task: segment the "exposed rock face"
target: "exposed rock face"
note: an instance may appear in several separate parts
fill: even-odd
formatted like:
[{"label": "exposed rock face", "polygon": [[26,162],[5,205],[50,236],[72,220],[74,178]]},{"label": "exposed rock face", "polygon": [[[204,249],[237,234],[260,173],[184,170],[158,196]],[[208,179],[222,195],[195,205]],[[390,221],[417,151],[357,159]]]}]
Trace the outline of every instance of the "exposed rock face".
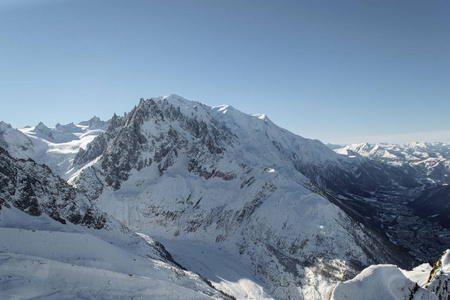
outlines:
[{"label": "exposed rock face", "polygon": [[41,122],[35,127],[35,131],[39,133],[49,139],[53,139],[54,138],[52,132],[50,128],[46,126],[43,122]]},{"label": "exposed rock face", "polygon": [[108,123],[108,121],[102,121],[99,117],[95,116],[94,117],[87,121],[80,122],[79,125],[88,126],[88,128],[93,129],[99,129],[107,127]]},{"label": "exposed rock face", "polygon": [[80,149],[73,161],[73,166],[84,164],[102,155],[108,146],[115,137],[121,128],[123,124],[124,118],[114,115],[110,121],[108,121],[108,126],[105,132],[101,134],[95,139],[87,146],[86,150]]},{"label": "exposed rock face", "polygon": [[78,224],[97,229],[103,228],[107,222],[107,218],[105,214],[100,212],[72,187],[59,177],[53,175],[52,171],[46,165],[39,165],[30,159],[26,160],[12,158],[5,149],[0,148],[0,206],[13,206],[33,216],[38,216],[43,214],[47,214],[52,218],[64,224],[68,221],[74,224]]},{"label": "exposed rock face", "polygon": [[434,293],[437,297],[437,299],[448,299],[450,296],[450,250],[446,250],[442,256],[434,265],[430,273],[430,275],[426,285],[425,286],[426,289]]},{"label": "exposed rock face", "polygon": [[68,133],[81,133],[82,131],[82,129],[74,124],[75,123],[71,123],[64,125],[62,125],[58,123],[58,124],[55,125],[55,130],[58,131]]},{"label": "exposed rock face", "polygon": [[130,171],[134,169],[138,170],[156,164],[161,175],[171,166],[175,163],[178,154],[181,150],[189,156],[189,171],[206,178],[222,176],[226,178],[228,174],[223,174],[218,170],[206,171],[198,162],[200,154],[205,153],[216,156],[220,156],[224,149],[224,143],[231,143],[231,135],[223,129],[210,117],[208,123],[203,120],[185,116],[180,112],[180,108],[175,107],[166,100],[158,104],[151,99],[146,101],[141,100],[140,104],[129,113],[125,119],[114,116],[106,132],[89,144],[86,151],[80,151],[74,161],[74,165],[82,164],[92,160],[102,155],[101,170],[107,184],[115,189],[119,189],[122,182],[128,179]]}]

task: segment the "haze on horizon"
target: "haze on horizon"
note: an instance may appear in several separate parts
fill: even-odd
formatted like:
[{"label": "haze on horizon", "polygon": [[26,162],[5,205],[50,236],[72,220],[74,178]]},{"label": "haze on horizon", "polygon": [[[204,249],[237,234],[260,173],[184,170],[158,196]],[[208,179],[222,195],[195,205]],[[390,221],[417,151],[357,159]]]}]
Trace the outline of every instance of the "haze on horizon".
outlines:
[{"label": "haze on horizon", "polygon": [[0,5],[1,46],[0,51],[0,119],[18,128],[43,122],[48,126],[86,120],[96,115],[105,120],[131,110],[143,98],[162,96],[174,93],[211,106],[228,104],[246,113],[266,114],[276,124],[304,137],[318,139],[326,143],[379,142],[399,143],[415,141],[433,141],[450,142],[450,100],[450,3],[446,1],[274,1],[225,1],[177,0],[131,1],[43,0],[38,2],[30,0],[1,0]]}]

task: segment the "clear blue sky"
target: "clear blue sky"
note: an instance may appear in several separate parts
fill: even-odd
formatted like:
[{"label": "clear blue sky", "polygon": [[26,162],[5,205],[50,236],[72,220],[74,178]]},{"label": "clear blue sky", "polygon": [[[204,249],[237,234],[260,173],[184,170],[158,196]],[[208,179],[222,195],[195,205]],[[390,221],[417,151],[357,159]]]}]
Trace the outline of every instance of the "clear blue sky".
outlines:
[{"label": "clear blue sky", "polygon": [[375,1],[315,0],[304,1],[224,0],[0,0],[0,119],[18,128],[43,122],[49,126],[87,120],[95,114],[103,119],[131,110],[142,98],[161,96],[174,93],[210,105],[229,104],[246,113],[265,113],[278,125],[304,137],[320,139],[324,142],[341,143],[368,141],[440,140],[450,142],[450,1],[379,0]]}]

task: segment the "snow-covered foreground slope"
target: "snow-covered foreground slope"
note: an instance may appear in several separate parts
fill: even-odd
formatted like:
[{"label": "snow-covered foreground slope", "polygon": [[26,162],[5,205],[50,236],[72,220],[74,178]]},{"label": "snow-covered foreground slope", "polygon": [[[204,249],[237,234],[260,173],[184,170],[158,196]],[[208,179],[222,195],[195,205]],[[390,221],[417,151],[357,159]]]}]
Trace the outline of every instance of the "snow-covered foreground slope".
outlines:
[{"label": "snow-covered foreground slope", "polygon": [[211,243],[207,243],[197,240],[195,241],[187,239],[173,239],[169,240],[160,237],[156,238],[163,243],[165,247],[173,256],[175,260],[188,269],[201,275],[211,281],[214,286],[220,290],[224,291],[238,299],[274,299],[267,292],[266,285],[258,279],[248,267],[248,262],[243,261],[242,256],[238,254],[229,252],[224,249],[222,245],[216,245]]},{"label": "snow-covered foreground slope", "polygon": [[[341,170],[342,176],[351,176],[364,187],[375,185],[380,179],[353,175],[351,162],[340,157],[318,141],[301,138],[276,126],[265,116],[244,114],[228,106],[210,107],[174,95],[156,99],[143,100],[124,118],[116,117],[108,129],[78,154],[74,162],[80,170],[68,182],[89,195],[102,210],[115,217],[134,230],[162,239],[179,259],[227,292],[240,297],[287,299],[320,299],[327,297],[335,283],[355,275],[366,266],[374,263],[387,262],[409,265],[412,259],[384,236],[357,221],[323,196],[321,180],[333,181],[333,170]],[[199,254],[209,248],[213,250],[218,262],[213,264],[211,256]],[[191,251],[184,252],[184,242]]]},{"label": "snow-covered foreground slope", "polygon": [[433,268],[429,264],[425,264],[418,267],[411,271],[402,270],[393,265],[376,265],[370,266],[353,279],[348,281],[342,282],[337,285],[330,296],[330,300],[359,299],[376,300],[380,299],[387,300],[420,299],[427,300],[448,299],[450,296],[450,257],[448,249],[441,258],[436,263]]},{"label": "snow-covered foreground slope", "polygon": [[139,237],[117,231],[95,230],[69,224],[63,225],[46,216],[32,217],[14,208],[10,209],[3,207],[0,214],[0,299],[148,299],[226,299],[227,297],[209,286],[204,280],[197,275],[179,268],[161,255],[166,252],[147,236]]},{"label": "snow-covered foreground slope", "polygon": [[438,299],[432,293],[418,286],[414,282],[410,280],[394,265],[376,265],[368,268],[352,280],[338,284],[333,293],[331,299],[337,300],[350,299],[359,299],[376,300],[380,299],[389,300],[412,299]]},{"label": "snow-covered foreground slope", "polygon": [[5,149],[0,148],[0,299],[124,299],[141,298],[164,299],[228,299],[229,297],[213,288],[209,283],[196,274],[187,271],[177,264],[163,246],[146,235],[132,233],[120,223],[103,213],[84,196],[57,176],[53,175],[50,169],[31,160],[16,159],[10,156]]}]

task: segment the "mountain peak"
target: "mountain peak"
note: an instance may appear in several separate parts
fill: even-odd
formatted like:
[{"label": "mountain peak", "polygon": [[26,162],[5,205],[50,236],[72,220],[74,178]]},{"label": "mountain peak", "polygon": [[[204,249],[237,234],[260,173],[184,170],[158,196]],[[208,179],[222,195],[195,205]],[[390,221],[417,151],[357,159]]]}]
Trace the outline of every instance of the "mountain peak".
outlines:
[{"label": "mountain peak", "polygon": [[254,116],[261,120],[266,121],[266,122],[271,120],[266,116],[268,115],[262,114],[254,114],[251,116]]},{"label": "mountain peak", "polygon": [[4,121],[0,121],[0,130],[4,130],[7,129],[12,128],[11,124],[3,122]]},{"label": "mountain peak", "polygon": [[198,108],[198,106],[202,106],[201,102],[190,100],[175,94],[170,94],[170,95],[162,97],[162,101],[167,101],[170,105],[171,103],[174,107],[178,107],[183,111],[184,109],[184,111]]},{"label": "mountain peak", "polygon": [[157,97],[153,97],[149,99],[145,100],[144,98],[141,98],[139,102],[138,107],[147,102],[145,101],[152,100],[158,102],[160,101],[169,103],[176,107],[181,107],[186,106],[191,107],[197,105],[201,104],[200,103],[196,101],[189,100],[179,95],[175,94],[169,94],[169,95]]},{"label": "mountain peak", "polygon": [[33,132],[34,131],[38,133],[42,134],[47,137],[53,139],[52,130],[48,127],[42,122],[41,122],[34,128]]},{"label": "mountain peak", "polygon": [[241,112],[233,107],[234,106],[228,105],[220,105],[218,106],[213,106],[212,109],[214,111],[221,112],[219,113],[226,114],[242,114],[242,112]]},{"label": "mountain peak", "polygon": [[409,144],[410,147],[415,148],[426,148],[429,143],[423,142],[413,142]]},{"label": "mountain peak", "polygon": [[82,132],[82,129],[74,124],[72,121],[71,123],[64,125],[62,125],[58,123],[55,127],[55,129],[61,132],[66,133],[77,133]]},{"label": "mountain peak", "polygon": [[36,125],[35,130],[40,130],[49,129],[42,121],[40,122],[39,122],[37,126]]},{"label": "mountain peak", "polygon": [[169,101],[169,102],[173,101],[174,102],[178,102],[185,103],[194,102],[196,101],[189,100],[179,95],[175,94],[170,94],[165,96],[162,98]]},{"label": "mountain peak", "polygon": [[97,129],[104,128],[107,124],[108,122],[103,121],[98,117],[94,115],[92,118],[87,121],[83,121],[78,124],[78,125],[87,126],[91,129]]}]

